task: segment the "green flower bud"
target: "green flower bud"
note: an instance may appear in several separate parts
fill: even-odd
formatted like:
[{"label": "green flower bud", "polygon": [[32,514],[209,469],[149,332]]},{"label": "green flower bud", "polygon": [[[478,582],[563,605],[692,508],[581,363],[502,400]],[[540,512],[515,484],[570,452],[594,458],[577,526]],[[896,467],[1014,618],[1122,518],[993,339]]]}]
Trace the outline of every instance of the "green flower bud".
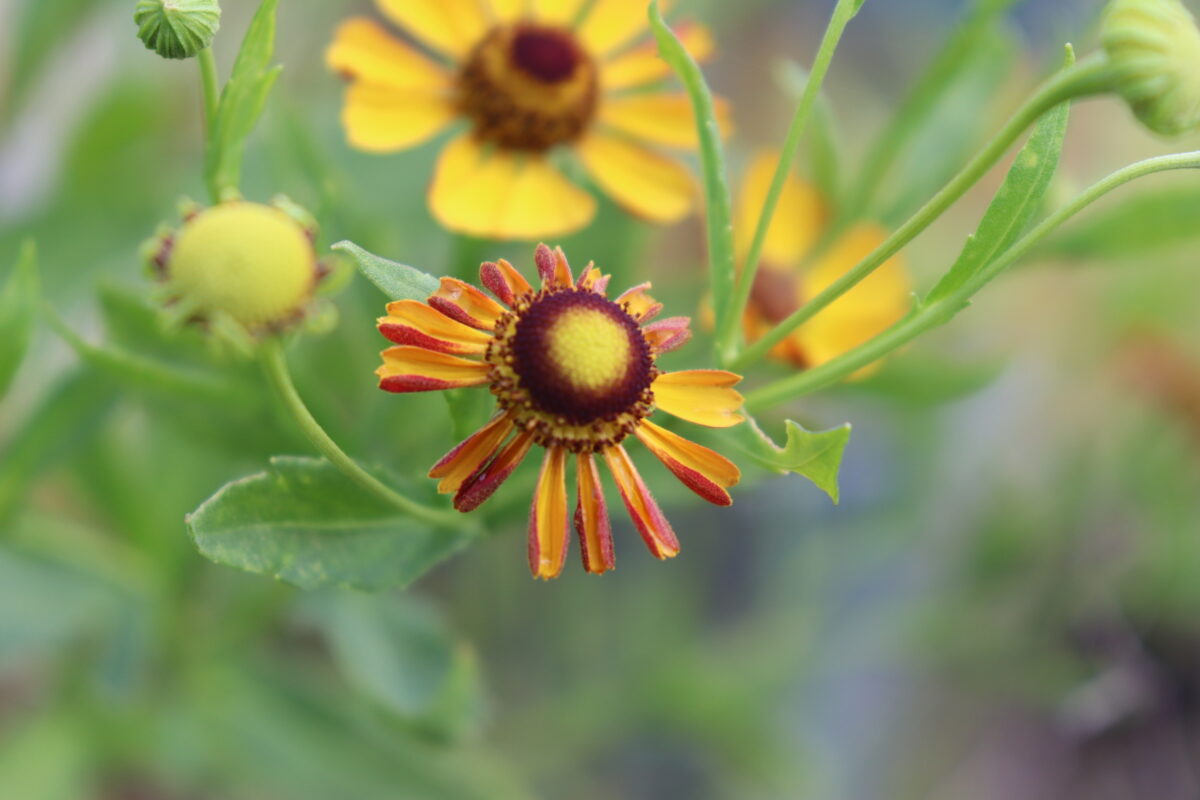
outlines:
[{"label": "green flower bud", "polygon": [[192,57],[210,46],[218,29],[221,11],[217,0],[139,0],[134,13],[134,20],[138,27],[138,36],[148,48],[169,59],[183,59]]},{"label": "green flower bud", "polygon": [[271,206],[239,201],[224,203],[199,212],[184,224],[161,258],[164,275],[171,292],[183,303],[205,317],[227,316],[249,330],[280,327],[301,317],[310,300],[320,274],[313,242],[305,228],[281,209]]},{"label": "green flower bud", "polygon": [[1102,27],[1102,43],[1114,70],[1117,90],[1129,104],[1138,118],[1150,129],[1160,134],[1175,135],[1200,126],[1200,32],[1192,15],[1180,0],[1112,0],[1105,12]]}]

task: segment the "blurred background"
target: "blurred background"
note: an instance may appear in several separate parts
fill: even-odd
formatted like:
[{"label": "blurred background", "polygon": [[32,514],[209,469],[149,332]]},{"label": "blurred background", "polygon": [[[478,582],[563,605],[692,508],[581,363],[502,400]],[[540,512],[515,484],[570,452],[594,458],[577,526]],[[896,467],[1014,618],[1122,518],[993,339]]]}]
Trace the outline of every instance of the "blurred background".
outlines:
[{"label": "blurred background", "polygon": [[[727,799],[1194,798],[1200,795],[1200,281],[1196,268],[1200,191],[1191,175],[1155,177],[1104,201],[990,289],[948,328],[909,347],[875,376],[779,410],[815,429],[852,422],[839,507],[799,476],[749,482],[728,512],[696,508],[661,470],[647,474],[685,545],[680,559],[655,563],[622,515],[614,515],[621,568],[599,580],[571,566],[551,585],[531,582],[524,564],[524,517],[533,475],[506,486],[488,512],[494,534],[399,593],[305,592],[204,561],[187,537],[182,518],[228,479],[261,470],[271,454],[311,451],[267,399],[227,409],[138,389],[85,365],[43,325],[0,411],[0,798],[137,800],[361,798]],[[202,199],[199,90],[193,62],[163,62],[136,41],[131,3],[112,0],[0,0],[0,275],[11,268],[23,239],[37,240],[43,296],[89,341],[152,340],[153,314],[137,249],[186,195]],[[336,23],[353,13],[376,14],[368,2],[283,3],[276,59],[286,67],[248,152],[243,189],[254,200],[285,192],[318,216],[323,245],[344,239],[429,271],[469,274],[483,257],[529,264],[529,246],[458,240],[432,224],[423,196],[437,144],[385,158],[350,151],[337,124],[342,87],[321,59]],[[1082,0],[1025,0],[968,63],[931,128],[917,135],[876,196],[876,216],[895,225],[946,180],[1060,58],[1064,41],[1092,50],[1099,4]],[[451,441],[445,406],[436,398],[387,396],[376,390],[378,291],[358,278],[337,298],[341,323],[331,335],[305,338],[291,354],[303,394],[348,450],[416,477]],[[734,169],[782,138],[793,104],[786,62],[809,63],[833,3],[821,0],[680,3],[714,30],[720,53],[706,74],[735,107]],[[869,1],[850,29],[826,86],[844,173],[853,176],[879,130],[971,4],[962,0]],[[701,223],[653,230],[606,206],[592,229],[561,242],[569,254],[615,272],[614,285],[645,274],[673,307],[696,308],[703,288]],[[1079,104],[1052,198],[1060,199],[1134,159],[1197,145],[1150,138],[1115,100]],[[928,288],[952,261],[1004,173],[999,170],[907,251],[918,288]],[[215,52],[226,75],[255,2],[227,0]],[[674,357],[699,367],[702,345]]]}]

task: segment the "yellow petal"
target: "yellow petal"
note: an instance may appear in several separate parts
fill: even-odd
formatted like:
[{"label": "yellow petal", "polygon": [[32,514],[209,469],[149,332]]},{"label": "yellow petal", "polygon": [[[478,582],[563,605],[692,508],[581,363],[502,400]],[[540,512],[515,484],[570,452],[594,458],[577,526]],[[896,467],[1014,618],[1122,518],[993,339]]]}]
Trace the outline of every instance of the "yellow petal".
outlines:
[{"label": "yellow petal", "polygon": [[631,213],[651,221],[663,224],[679,221],[692,210],[697,195],[697,188],[694,178],[682,164],[645,148],[614,137],[600,134],[591,134],[576,147],[580,158],[596,183],[619,204]]},{"label": "yellow petal", "polygon": [[734,426],[744,419],[738,412],[743,403],[743,398],[733,387],[741,380],[739,375],[720,370],[689,370],[661,374],[651,386],[658,408],[683,420],[710,427],[720,428]]},{"label": "yellow petal", "polygon": [[427,304],[412,300],[390,302],[387,307],[388,315],[377,320],[377,325],[381,333],[396,344],[411,345],[446,353],[462,355],[482,355],[492,340],[492,335],[459,322],[436,310]]},{"label": "yellow petal", "polygon": [[532,17],[539,22],[568,26],[574,23],[586,0],[529,0],[532,11]]},{"label": "yellow petal", "polygon": [[394,392],[432,391],[479,385],[487,382],[490,369],[488,364],[412,346],[394,346],[382,352],[384,363],[375,371],[380,380],[380,388]]},{"label": "yellow petal", "polygon": [[[912,285],[902,256],[895,256],[795,332],[794,337],[812,367],[824,363],[875,336],[902,318],[910,310]],[[887,235],[885,230],[873,223],[862,223],[850,229],[802,278],[801,283],[808,298],[814,296],[857,264],[883,242]]]},{"label": "yellow petal", "polygon": [[[596,56],[603,56],[626,44],[639,35],[648,31],[649,25],[647,10],[649,3],[638,0],[595,0],[579,28],[579,35],[585,46]],[[665,0],[659,4],[665,14],[672,3]]]},{"label": "yellow petal", "polygon": [[568,540],[568,507],[565,480],[566,451],[558,446],[547,450],[535,492],[530,521],[528,551],[531,570],[535,578],[548,580],[557,577],[561,572],[565,558]]},{"label": "yellow petal", "polygon": [[[660,56],[656,42],[650,41],[633,48],[603,63],[600,68],[601,83],[605,91],[613,91],[641,86],[668,78],[672,73],[670,66]],[[687,23],[674,27],[674,31],[686,49],[696,61],[703,62],[711,56],[715,48],[711,35],[707,28],[695,23]]]},{"label": "yellow petal", "polygon": [[449,88],[453,79],[448,71],[390,34],[376,22],[363,18],[352,18],[343,23],[338,29],[330,46],[326,52],[326,63],[330,69],[346,77],[357,79],[377,85],[409,90],[421,90],[432,92]]},{"label": "yellow petal", "polygon": [[590,194],[570,182],[543,157],[496,151],[488,152],[469,135],[464,135],[447,145],[439,160],[430,193],[431,210],[440,223],[448,229],[477,236],[498,239],[532,239],[563,235],[583,227],[595,214],[595,200]]},{"label": "yellow petal", "polygon": [[488,12],[481,0],[375,0],[380,10],[398,25],[432,48],[456,58],[464,57],[485,35],[490,22]]},{"label": "yellow petal", "polygon": [[[698,132],[690,100],[682,93],[657,93],[653,94],[637,94],[608,99],[601,104],[598,117],[600,122],[630,136],[664,146],[695,150],[699,146]],[[724,136],[728,136],[732,127],[728,103],[719,97],[715,99],[715,109],[719,126]]]},{"label": "yellow petal", "polygon": [[704,499],[716,505],[729,506],[733,501],[726,490],[740,481],[740,470],[730,461],[714,451],[678,435],[644,419],[635,430],[638,439],[660,459],[681,482]]},{"label": "yellow petal", "polygon": [[575,517],[575,527],[580,538],[582,557],[585,570],[592,574],[601,574],[614,568],[615,560],[611,527],[598,471],[592,453],[582,453],[577,456],[577,503]]},{"label": "yellow petal", "polygon": [[527,4],[526,0],[490,0],[490,9],[494,20],[500,22],[511,22],[526,16],[526,8]]},{"label": "yellow petal", "polygon": [[505,414],[494,419],[455,447],[430,469],[428,477],[440,480],[437,489],[439,493],[445,494],[457,492],[466,481],[475,475],[500,447],[513,429],[512,419]]},{"label": "yellow petal", "polygon": [[661,559],[671,558],[677,555],[680,549],[676,534],[641,477],[625,449],[619,444],[605,450],[603,454],[610,471],[613,476],[630,517],[653,555]]},{"label": "yellow petal", "polygon": [[369,152],[391,152],[414,146],[435,136],[455,118],[456,112],[446,95],[420,90],[409,90],[360,82],[356,82],[347,89],[342,119],[349,143],[354,147]]},{"label": "yellow petal", "polygon": [[[795,267],[816,242],[826,223],[827,211],[824,202],[815,188],[794,175],[789,175],[783,189],[762,250],[762,263],[777,267]],[[742,258],[747,253],[778,163],[779,152],[760,151],[753,159],[740,187],[736,227],[738,250]]]}]

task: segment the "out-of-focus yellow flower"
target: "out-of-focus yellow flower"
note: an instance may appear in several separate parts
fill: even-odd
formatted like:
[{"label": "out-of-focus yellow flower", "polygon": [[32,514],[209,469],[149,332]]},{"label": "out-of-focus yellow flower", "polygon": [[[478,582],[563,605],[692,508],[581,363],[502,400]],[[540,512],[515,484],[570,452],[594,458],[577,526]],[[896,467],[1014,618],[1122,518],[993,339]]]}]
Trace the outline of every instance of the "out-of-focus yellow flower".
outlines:
[{"label": "out-of-focus yellow flower", "polygon": [[398,393],[486,386],[498,400],[492,421],[451,450],[429,473],[442,493],[454,494],[454,506],[465,513],[478,507],[507,479],[536,444],[546,451],[532,504],[528,545],[529,565],[535,578],[554,579],[562,570],[567,550],[570,522],[566,478],[570,455],[576,461],[577,503],[573,518],[587,572],[602,573],[615,567],[613,541],[595,456],[605,461],[631,517],[653,555],[663,560],[679,553],[679,541],[621,443],[632,433],[683,483],[707,501],[725,507],[733,502],[727,490],[740,480],[739,468],[720,455],[648,420],[656,409],[699,425],[722,428],[741,423],[742,396],[734,389],[741,377],[721,370],[687,370],[662,374],[656,367],[657,357],[686,343],[691,335],[687,316],[650,322],[662,309],[643,283],[610,300],[606,290],[609,278],[590,263],[576,281],[562,251],[539,245],[535,257],[542,284],[536,289],[506,260],[481,265],[481,281],[497,299],[460,280],[446,277],[427,303],[407,299],[391,303],[377,325],[382,334],[397,345],[382,352],[383,363],[376,372],[382,389]]},{"label": "out-of-focus yellow flower", "polygon": [[[756,340],[852,268],[887,238],[887,231],[877,223],[861,221],[850,225],[818,254],[809,256],[825,232],[829,214],[824,200],[814,187],[793,175],[787,180],[764,244],[761,261],[743,324],[748,341]],[[874,337],[904,316],[911,306],[911,282],[902,257],[894,257],[771,350],[771,355],[802,367],[817,366]],[[778,161],[778,154],[764,151],[755,157],[740,187],[736,225],[739,253],[745,257]]]},{"label": "out-of-focus yellow flower", "polygon": [[[677,222],[692,210],[697,194],[694,176],[662,149],[695,150],[698,137],[686,94],[655,89],[671,72],[648,39],[647,2],[635,0],[375,0],[381,12],[432,53],[421,52],[368,18],[351,18],[339,28],[326,56],[328,65],[351,81],[341,116],[350,144],[362,150],[386,154],[424,143],[460,120],[470,125],[446,144],[438,161],[429,194],[430,211],[443,226],[457,232],[500,239],[533,239],[565,234],[583,227],[593,218],[596,206],[593,196],[564,175],[555,156],[567,150],[577,158],[596,186],[633,214],[657,223]],[[684,24],[677,32],[695,58],[711,54],[712,40],[704,27]]]}]

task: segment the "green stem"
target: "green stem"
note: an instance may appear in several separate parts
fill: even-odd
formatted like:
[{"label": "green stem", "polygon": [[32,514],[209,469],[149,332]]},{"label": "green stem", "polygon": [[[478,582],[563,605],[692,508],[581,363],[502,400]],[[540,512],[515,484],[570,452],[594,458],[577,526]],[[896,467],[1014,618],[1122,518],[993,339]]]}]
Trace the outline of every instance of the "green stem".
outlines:
[{"label": "green stem", "polygon": [[465,520],[461,516],[429,507],[403,496],[374,477],[342,450],[315,419],[300,396],[292,380],[281,343],[277,338],[263,342],[261,356],[264,370],[273,388],[297,424],[317,450],[347,477],[370,493],[407,514],[435,525],[444,526],[449,525],[462,530]]},{"label": "green stem", "polygon": [[956,291],[940,300],[921,305],[898,323],[867,342],[828,362],[750,393],[746,399],[746,410],[755,413],[811,393],[836,383],[903,346],[921,334],[945,323],[957,314],[981,288],[1026,255],[1057,228],[1108,193],[1131,181],[1154,173],[1182,169],[1200,169],[1200,151],[1153,158],[1130,165],[1113,173],[1074,198],[1071,202],[1051,215],[1002,255],[992,261]]},{"label": "green stem", "polygon": [[212,128],[216,117],[219,101],[219,80],[213,51],[211,47],[203,50],[196,56],[200,70],[202,86],[206,129],[207,136],[211,138]]},{"label": "green stem", "polygon": [[1080,62],[1061,71],[1042,85],[1013,116],[1005,126],[968,165],[908,220],[863,260],[739,355],[730,366],[734,369],[743,368],[761,359],[777,344],[868,276],[895,255],[955,203],[991,169],[1024,131],[1046,112],[1063,102],[1108,90],[1112,82],[1112,69],[1106,59],[1098,56]]},{"label": "green stem", "polygon": [[807,82],[790,125],[770,187],[764,202],[747,256],[735,286],[733,299],[721,320],[721,326],[716,332],[718,355],[723,364],[735,359],[742,318],[754,283],[766,237],[823,83],[845,28],[861,7],[860,0],[839,0],[834,10],[819,47]]}]

